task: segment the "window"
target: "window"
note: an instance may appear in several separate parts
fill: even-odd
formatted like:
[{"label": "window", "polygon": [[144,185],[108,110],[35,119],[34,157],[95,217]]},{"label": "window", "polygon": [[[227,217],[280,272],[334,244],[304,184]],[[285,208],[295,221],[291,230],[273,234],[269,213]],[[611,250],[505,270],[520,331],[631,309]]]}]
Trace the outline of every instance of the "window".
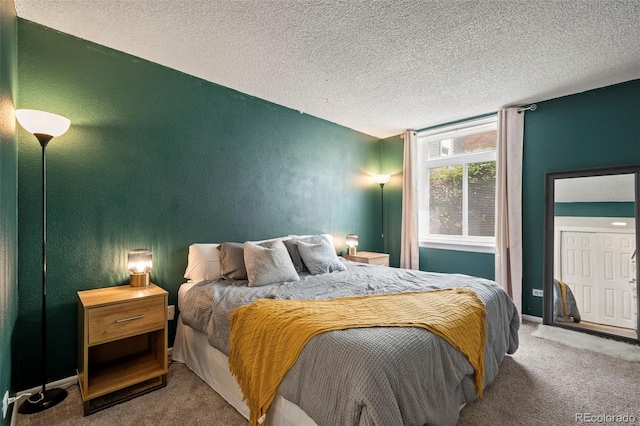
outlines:
[{"label": "window", "polygon": [[496,177],[496,116],[470,121],[425,132],[418,133],[418,166],[420,171],[419,196],[419,238],[422,246],[464,250],[492,252],[495,246],[495,199]]}]

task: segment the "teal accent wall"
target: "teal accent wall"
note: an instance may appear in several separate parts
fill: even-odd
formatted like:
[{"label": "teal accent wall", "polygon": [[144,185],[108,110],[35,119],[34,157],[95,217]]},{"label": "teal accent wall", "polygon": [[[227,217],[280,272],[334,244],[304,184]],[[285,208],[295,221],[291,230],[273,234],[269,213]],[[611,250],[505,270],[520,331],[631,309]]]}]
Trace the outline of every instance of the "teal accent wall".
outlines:
[{"label": "teal accent wall", "polygon": [[[72,122],[69,132],[51,141],[47,147],[48,195],[48,251],[49,381],[76,374],[76,291],[129,283],[124,257],[131,248],[147,247],[153,251],[152,281],[169,291],[169,304],[177,304],[177,292],[186,266],[188,245],[197,242],[245,241],[297,233],[331,232],[341,250],[347,233],[358,233],[362,247],[379,247],[375,214],[380,190],[368,176],[380,172],[380,140],[346,128],[29,22],[21,19],[18,24],[19,107],[43,109],[68,117]],[[19,260],[20,296],[15,373],[19,389],[39,384],[40,347],[38,343],[41,281],[40,148],[33,136],[19,129]]]},{"label": "teal accent wall", "polygon": [[526,113],[524,138],[523,173],[523,313],[542,317],[542,298],[532,296],[532,289],[542,289],[543,284],[544,224],[544,174],[548,172],[577,169],[640,164],[640,79],[569,96],[538,103],[538,110]]},{"label": "teal accent wall", "polygon": [[[7,390],[13,395],[12,378],[12,343],[15,336],[14,331],[18,314],[18,292],[17,269],[18,250],[17,205],[18,201],[17,184],[17,140],[15,128],[16,124],[14,109],[17,85],[17,19],[13,0],[2,0],[0,4],[0,400]],[[2,421],[2,425],[9,425],[11,418],[10,414]]]},{"label": "teal accent wall", "polygon": [[486,253],[428,248],[420,248],[420,269],[427,271],[445,273],[458,273],[481,277],[493,280],[495,277],[495,257],[493,253]]},{"label": "teal accent wall", "polygon": [[555,216],[588,217],[635,217],[635,202],[557,202],[554,206],[554,210]]}]

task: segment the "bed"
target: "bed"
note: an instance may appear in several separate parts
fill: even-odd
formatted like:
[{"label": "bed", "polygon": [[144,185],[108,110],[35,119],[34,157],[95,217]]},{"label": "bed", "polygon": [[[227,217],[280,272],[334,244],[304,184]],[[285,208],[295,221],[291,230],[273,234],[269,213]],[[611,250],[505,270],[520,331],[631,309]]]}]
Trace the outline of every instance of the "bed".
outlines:
[{"label": "bed", "polygon": [[[456,424],[461,406],[476,399],[478,390],[474,381],[474,369],[466,358],[441,337],[424,329],[415,327],[371,327],[338,330],[320,334],[310,340],[282,381],[264,420],[270,425],[333,425]],[[180,287],[178,301],[180,313],[173,355],[175,361],[183,362],[243,415],[249,419],[249,410],[243,399],[243,394],[229,370],[228,360],[230,341],[229,317],[236,308],[248,305],[259,299],[325,300],[357,295],[374,295],[458,288],[471,288],[486,308],[486,345],[484,351],[484,374],[482,389],[492,383],[498,371],[498,366],[506,353],[514,353],[518,346],[519,316],[514,304],[502,289],[492,281],[464,275],[431,273],[350,262],[336,257],[345,270],[316,274],[300,271],[298,280],[252,287],[241,281],[237,282],[216,278],[220,273],[217,245],[191,245],[186,276],[192,279]],[[192,271],[198,268],[204,272],[198,275]]]}]

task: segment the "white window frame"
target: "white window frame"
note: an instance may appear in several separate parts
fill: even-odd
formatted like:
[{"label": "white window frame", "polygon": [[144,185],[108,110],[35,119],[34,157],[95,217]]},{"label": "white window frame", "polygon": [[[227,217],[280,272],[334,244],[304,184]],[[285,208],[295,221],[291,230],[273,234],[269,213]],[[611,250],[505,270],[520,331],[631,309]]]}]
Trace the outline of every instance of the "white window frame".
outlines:
[{"label": "white window frame", "polygon": [[[477,237],[465,235],[468,231],[468,177],[467,165],[471,163],[493,161],[497,159],[496,150],[471,153],[428,160],[428,143],[432,141],[464,136],[497,129],[497,116],[493,115],[485,118],[471,120],[456,124],[418,133],[418,151],[419,179],[420,185],[418,189],[419,209],[419,247],[437,248],[442,249],[491,253],[495,253],[495,237]],[[463,164],[463,236],[429,234],[429,198],[428,169],[432,168],[443,167]]]}]

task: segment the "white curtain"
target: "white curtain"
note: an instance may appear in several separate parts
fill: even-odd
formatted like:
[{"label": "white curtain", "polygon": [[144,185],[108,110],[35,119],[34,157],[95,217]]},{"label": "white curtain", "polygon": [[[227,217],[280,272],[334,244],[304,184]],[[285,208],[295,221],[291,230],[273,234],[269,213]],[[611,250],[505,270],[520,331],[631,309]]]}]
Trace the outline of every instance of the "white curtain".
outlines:
[{"label": "white curtain", "polygon": [[497,166],[496,189],[496,209],[497,213],[496,224],[495,276],[495,280],[510,295],[518,309],[522,314],[522,166],[524,122],[524,111],[518,113],[517,108],[502,109],[498,114],[497,127]]},{"label": "white curtain", "polygon": [[402,197],[401,251],[400,254],[400,267],[408,269],[419,269],[418,219],[417,176],[418,176],[417,161],[417,135],[415,131],[405,131],[404,136],[403,188]]}]

